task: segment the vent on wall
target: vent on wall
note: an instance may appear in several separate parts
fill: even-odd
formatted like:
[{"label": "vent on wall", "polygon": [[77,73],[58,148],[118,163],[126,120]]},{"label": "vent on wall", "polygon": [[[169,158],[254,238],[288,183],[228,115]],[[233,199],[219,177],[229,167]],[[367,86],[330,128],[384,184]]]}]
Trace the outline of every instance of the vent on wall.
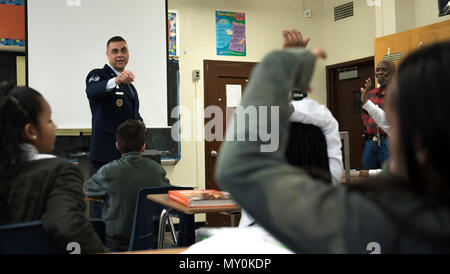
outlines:
[{"label": "vent on wall", "polygon": [[353,1],[336,7],[334,9],[334,21],[338,21],[346,18],[351,17],[354,15],[354,5]]},{"label": "vent on wall", "polygon": [[398,53],[393,53],[388,55],[384,55],[384,56],[383,60],[388,61],[392,61],[401,60],[402,56],[402,53],[400,52],[396,52]]}]

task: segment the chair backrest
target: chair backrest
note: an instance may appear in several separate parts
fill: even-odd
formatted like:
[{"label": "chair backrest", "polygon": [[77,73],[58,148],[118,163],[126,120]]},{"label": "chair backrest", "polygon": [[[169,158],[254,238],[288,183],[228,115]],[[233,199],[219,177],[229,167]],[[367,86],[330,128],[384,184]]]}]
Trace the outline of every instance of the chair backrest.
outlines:
[{"label": "chair backrest", "polygon": [[0,226],[0,254],[20,254],[43,253],[61,253],[65,251],[53,243],[49,235],[43,230],[42,221],[33,221],[30,222]]},{"label": "chair backrest", "polygon": [[[47,234],[43,228],[41,219],[37,221],[34,221],[0,226],[0,254],[42,254],[69,253],[66,249],[58,246],[53,242],[49,234]],[[101,219],[89,219],[95,231],[104,244],[105,242],[105,222]]]},{"label": "chair backrest", "polygon": [[[190,187],[169,186],[164,186],[160,187],[149,187],[140,189],[138,193],[136,204],[132,230],[130,238],[129,251],[138,250],[145,250],[157,248],[157,240],[158,226],[161,213],[164,208],[162,205],[148,200],[146,196],[150,194],[163,194],[168,193],[169,190],[190,190],[194,188]],[[193,215],[187,215],[177,211],[172,211],[170,216],[176,216],[180,218],[179,233],[178,242],[180,246],[192,244],[195,240],[195,224]]]},{"label": "chair backrest", "polygon": [[106,229],[105,223],[104,223],[103,219],[99,218],[90,218],[89,220],[92,225],[94,230],[97,234],[104,245],[105,245]]}]

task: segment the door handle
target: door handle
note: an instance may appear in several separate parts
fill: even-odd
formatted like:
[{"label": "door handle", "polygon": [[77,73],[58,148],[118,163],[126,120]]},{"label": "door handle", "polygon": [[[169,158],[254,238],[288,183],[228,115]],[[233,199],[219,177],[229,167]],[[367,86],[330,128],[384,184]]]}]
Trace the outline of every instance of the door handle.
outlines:
[{"label": "door handle", "polygon": [[213,149],[210,153],[210,154],[212,158],[216,158],[218,156],[218,152],[214,150]]}]

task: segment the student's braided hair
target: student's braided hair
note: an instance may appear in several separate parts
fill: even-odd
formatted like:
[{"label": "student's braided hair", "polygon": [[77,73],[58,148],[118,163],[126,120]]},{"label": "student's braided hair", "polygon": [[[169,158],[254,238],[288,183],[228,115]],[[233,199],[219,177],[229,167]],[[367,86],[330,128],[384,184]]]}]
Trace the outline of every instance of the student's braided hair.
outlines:
[{"label": "student's braided hair", "polygon": [[0,223],[7,222],[8,205],[7,200],[8,194],[13,180],[23,164],[26,160],[20,144],[26,142],[23,130],[26,124],[30,123],[38,126],[38,117],[42,110],[42,97],[40,93],[28,87],[15,87],[10,83],[4,82],[0,84],[0,177]]},{"label": "student's braided hair", "polygon": [[286,150],[287,161],[292,165],[303,168],[309,172],[311,176],[325,181],[331,183],[331,175],[329,167],[329,160],[327,150],[327,145],[325,137],[322,131],[319,127],[312,125],[295,122],[291,122],[289,141]]}]

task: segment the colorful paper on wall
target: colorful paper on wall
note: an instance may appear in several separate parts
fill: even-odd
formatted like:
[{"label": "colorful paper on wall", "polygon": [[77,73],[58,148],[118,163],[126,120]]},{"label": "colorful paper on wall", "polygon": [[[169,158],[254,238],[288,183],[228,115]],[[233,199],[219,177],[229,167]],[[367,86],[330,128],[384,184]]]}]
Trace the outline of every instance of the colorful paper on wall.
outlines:
[{"label": "colorful paper on wall", "polygon": [[246,56],[246,43],[245,20],[245,13],[230,12],[216,11],[216,41],[217,55],[234,56]]},{"label": "colorful paper on wall", "polygon": [[172,12],[169,12],[168,15],[168,23],[169,35],[168,39],[169,45],[169,56],[177,56],[176,36],[177,32],[176,18],[177,14]]},{"label": "colorful paper on wall", "polygon": [[0,45],[9,46],[25,46],[25,19],[24,0],[0,0]]}]

